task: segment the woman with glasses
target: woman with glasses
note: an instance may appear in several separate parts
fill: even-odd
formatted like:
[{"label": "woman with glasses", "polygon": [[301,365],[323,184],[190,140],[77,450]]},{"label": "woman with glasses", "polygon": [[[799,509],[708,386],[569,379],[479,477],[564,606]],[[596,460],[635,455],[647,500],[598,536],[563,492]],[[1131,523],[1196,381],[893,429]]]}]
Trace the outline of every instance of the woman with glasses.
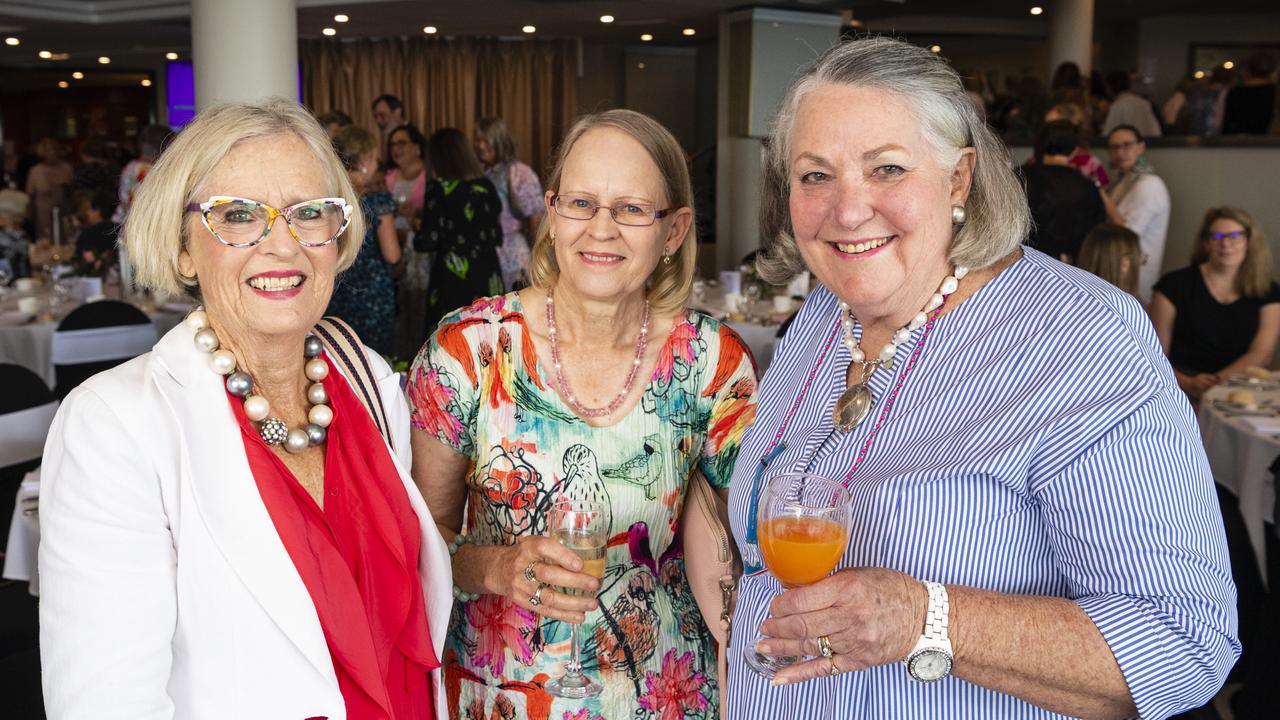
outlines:
[{"label": "woman with glasses", "polygon": [[1175,371],[1179,385],[1194,402],[1216,384],[1253,366],[1268,367],[1280,338],[1280,288],[1272,279],[1272,262],[1269,247],[1260,227],[1248,212],[1238,208],[1220,207],[1207,210],[1191,255],[1191,266],[1164,275],[1155,286],[1150,312],[1163,347]]},{"label": "woman with glasses", "polygon": [[[687,308],[696,262],[691,186],[684,153],[672,135],[656,121],[633,111],[615,110],[579,119],[561,145],[545,196],[546,218],[532,250],[531,287],[478,301],[445,317],[411,369],[408,391],[413,414],[414,474],[453,553],[458,610],[453,614],[443,659],[450,711],[458,717],[601,718],[719,717],[716,653],[685,574],[681,545],[675,535],[683,512],[699,512],[684,495],[694,473],[701,473],[714,488],[726,488],[741,436],[754,417],[755,367],[744,342],[725,325]],[[595,500],[604,506],[607,541],[597,573],[589,573],[577,554],[546,536],[551,508],[558,499]],[[598,695],[573,700],[553,693],[570,660],[570,625],[580,624],[582,673],[604,688]]]},{"label": "woman with glasses", "polygon": [[445,128],[434,133],[428,141],[428,156],[432,178],[426,189],[419,232],[415,235],[414,246],[417,251],[433,253],[426,297],[425,328],[418,328],[416,338],[420,341],[430,334],[445,314],[478,298],[502,293],[503,285],[498,253],[503,238],[500,217],[502,210],[501,198],[491,181],[487,179],[471,145],[464,134],[455,128]]},{"label": "woman with glasses", "polygon": [[349,177],[319,125],[294,102],[278,99],[259,105],[230,104],[208,109],[187,126],[157,163],[136,197],[123,233],[141,287],[197,298],[203,304],[146,354],[86,381],[65,399],[49,435],[42,474],[41,643],[46,706],[49,718],[113,717],[445,718],[438,663],[452,599],[447,549],[409,475],[408,411],[396,376],[377,354],[352,347],[332,355],[312,331],[329,302],[337,273],[353,264],[366,231]]}]

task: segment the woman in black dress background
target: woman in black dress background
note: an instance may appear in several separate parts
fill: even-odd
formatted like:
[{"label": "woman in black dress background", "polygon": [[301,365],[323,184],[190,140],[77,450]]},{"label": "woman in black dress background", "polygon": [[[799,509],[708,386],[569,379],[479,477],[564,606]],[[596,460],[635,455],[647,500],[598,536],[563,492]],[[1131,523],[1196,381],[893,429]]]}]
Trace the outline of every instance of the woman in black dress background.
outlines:
[{"label": "woman in black dress background", "polygon": [[501,221],[502,203],[495,187],[485,176],[481,165],[467,137],[456,128],[444,128],[434,133],[428,140],[428,160],[433,177],[426,186],[420,232],[415,236],[414,245],[419,252],[434,252],[430,274],[425,325],[422,338],[430,334],[444,315],[481,297],[500,294],[504,291],[497,251],[503,240]]}]

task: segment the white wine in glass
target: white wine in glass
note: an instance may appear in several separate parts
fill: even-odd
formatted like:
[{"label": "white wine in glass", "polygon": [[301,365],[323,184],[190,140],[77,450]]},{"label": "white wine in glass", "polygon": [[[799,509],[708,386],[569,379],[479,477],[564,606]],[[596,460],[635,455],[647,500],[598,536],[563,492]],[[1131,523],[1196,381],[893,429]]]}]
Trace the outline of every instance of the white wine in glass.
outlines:
[{"label": "white wine in glass", "polygon": [[[602,579],[605,570],[607,547],[606,509],[602,503],[589,500],[561,500],[552,507],[549,526],[553,537],[564,546],[574,551],[584,562],[581,572]],[[580,641],[581,625],[571,624],[571,653],[564,676],[549,681],[544,689],[555,697],[578,699],[598,696],[603,689],[599,683],[583,674],[580,656]],[[564,593],[575,596],[583,596],[591,593],[573,588],[564,588]]]}]

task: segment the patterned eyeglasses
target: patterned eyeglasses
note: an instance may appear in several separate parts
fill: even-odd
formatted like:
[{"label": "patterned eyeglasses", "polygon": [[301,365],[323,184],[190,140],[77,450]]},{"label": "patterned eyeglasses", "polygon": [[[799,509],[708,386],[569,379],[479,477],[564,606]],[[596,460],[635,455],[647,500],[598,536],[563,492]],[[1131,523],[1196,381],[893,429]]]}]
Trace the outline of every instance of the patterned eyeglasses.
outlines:
[{"label": "patterned eyeglasses", "polygon": [[[607,208],[614,221],[621,225],[637,227],[650,226],[658,219],[666,216],[676,208],[656,210],[652,204],[637,201],[621,201]],[[591,220],[603,205],[598,204],[595,200],[587,196],[572,194],[556,194],[551,199],[551,204],[557,215],[570,219],[581,220]]]},{"label": "patterned eyeglasses", "polygon": [[269,234],[277,217],[283,217],[291,236],[304,247],[320,247],[334,242],[349,225],[352,209],[344,198],[323,198],[301,202],[281,209],[253,200],[229,196],[213,196],[203,203],[191,203],[185,208],[189,212],[199,212],[206,228],[223,244],[237,248],[253,247]]}]

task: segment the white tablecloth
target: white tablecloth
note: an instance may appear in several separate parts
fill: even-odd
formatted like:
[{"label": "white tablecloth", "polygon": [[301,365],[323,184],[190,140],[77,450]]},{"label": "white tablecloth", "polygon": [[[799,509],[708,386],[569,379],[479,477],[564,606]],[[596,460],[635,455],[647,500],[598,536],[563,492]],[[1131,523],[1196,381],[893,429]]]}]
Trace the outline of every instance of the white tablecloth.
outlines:
[{"label": "white tablecloth", "polygon": [[39,468],[27,474],[19,486],[9,533],[2,575],[6,579],[29,582],[29,590],[32,595],[39,596],[38,564],[39,530],[38,500],[39,492]]},{"label": "white tablecloth", "polygon": [[[1208,391],[1202,400],[1199,413],[1199,423],[1206,452],[1215,481],[1233,492],[1239,499],[1239,507],[1264,580],[1267,576],[1265,523],[1273,521],[1274,483],[1269,467],[1280,453],[1280,418],[1261,415],[1236,414],[1234,410],[1220,406],[1230,392],[1240,387],[1223,385]],[[1280,390],[1264,390],[1256,388],[1250,390],[1264,409],[1272,407],[1280,408]]]},{"label": "white tablecloth", "polygon": [[[730,319],[724,321],[740,335],[751,351],[757,363],[759,372],[762,376],[769,365],[775,351],[778,338],[776,336],[781,323],[772,321],[771,315],[776,317],[778,313],[773,313],[771,304],[758,302],[748,308],[746,314],[752,319]],[[694,301],[693,307],[717,318],[724,318],[726,314],[722,295],[711,289],[703,299]],[[793,309],[799,308],[799,303],[795,303]]]},{"label": "white tablecloth", "polygon": [[[6,302],[0,317],[0,362],[17,364],[36,372],[52,388],[55,384],[55,375],[52,354],[53,335],[57,327],[57,320],[41,320],[16,324],[12,320],[14,301]],[[161,310],[148,314],[156,327],[157,335],[162,336],[185,317],[185,313]]]}]

